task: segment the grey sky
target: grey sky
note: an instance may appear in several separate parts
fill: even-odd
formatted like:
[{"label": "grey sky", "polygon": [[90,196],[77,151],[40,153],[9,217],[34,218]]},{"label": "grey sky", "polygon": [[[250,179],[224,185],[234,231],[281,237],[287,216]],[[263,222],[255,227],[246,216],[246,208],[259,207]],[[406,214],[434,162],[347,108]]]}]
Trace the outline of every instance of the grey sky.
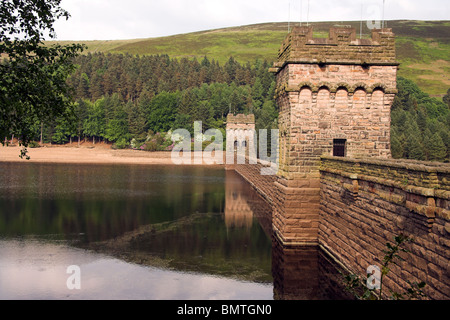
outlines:
[{"label": "grey sky", "polygon": [[[149,0],[63,0],[61,6],[69,11],[72,17],[67,21],[60,20],[55,26],[59,40],[104,40],[127,39],[156,37],[226,27],[268,22],[303,21],[330,21],[361,20],[380,20],[383,15],[383,0],[236,0],[174,0],[168,1]],[[385,0],[384,16],[386,20],[400,19],[423,20],[450,20],[450,8],[448,0]]]}]

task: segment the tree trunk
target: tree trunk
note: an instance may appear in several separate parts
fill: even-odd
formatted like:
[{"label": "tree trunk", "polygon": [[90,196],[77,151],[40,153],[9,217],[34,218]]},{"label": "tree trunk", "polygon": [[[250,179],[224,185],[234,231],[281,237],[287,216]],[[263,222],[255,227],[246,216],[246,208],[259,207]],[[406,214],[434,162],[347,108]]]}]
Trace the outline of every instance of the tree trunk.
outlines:
[{"label": "tree trunk", "polygon": [[41,121],[41,126],[40,139],[40,143],[42,146],[43,142],[43,124]]}]

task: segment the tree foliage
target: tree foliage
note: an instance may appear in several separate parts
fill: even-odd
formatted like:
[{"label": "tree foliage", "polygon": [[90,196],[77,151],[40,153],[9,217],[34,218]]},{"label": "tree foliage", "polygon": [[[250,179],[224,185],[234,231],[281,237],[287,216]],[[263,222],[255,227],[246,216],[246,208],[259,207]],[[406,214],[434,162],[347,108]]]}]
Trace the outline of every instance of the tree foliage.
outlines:
[{"label": "tree foliage", "polygon": [[46,36],[55,39],[54,22],[60,18],[69,18],[69,13],[59,6],[61,0],[51,0],[47,1],[35,0],[3,0],[0,9],[0,55],[3,59],[0,63],[0,135],[5,136],[15,135],[19,137],[22,144],[26,147],[33,137],[36,123],[48,123],[56,118],[70,116],[72,108],[69,87],[66,81],[68,75],[74,70],[73,59],[84,47],[76,44],[64,46],[59,45],[45,46],[43,42]]},{"label": "tree foliage", "polygon": [[398,93],[393,104],[392,113],[391,149],[394,158],[401,158],[433,161],[448,162],[450,158],[450,112],[449,105],[421,91],[419,87],[413,82],[399,76],[398,83]]},{"label": "tree foliage", "polygon": [[450,87],[447,91],[446,95],[444,95],[443,100],[443,102],[449,106],[450,108]]},{"label": "tree foliage", "polygon": [[[66,81],[74,88],[77,101],[76,110],[79,110],[78,130],[70,131],[78,137],[90,138],[94,141],[103,140],[116,143],[120,141],[130,142],[134,139],[133,145],[140,144],[155,133],[183,128],[193,133],[193,121],[202,121],[203,130],[213,128],[224,129],[226,116],[229,112],[238,113],[255,113],[260,118],[257,124],[260,128],[274,127],[278,115],[274,98],[275,81],[273,75],[268,72],[269,63],[257,60],[254,64],[241,65],[232,58],[223,66],[205,56],[202,61],[183,59],[179,61],[164,55],[143,57],[117,54],[91,53],[74,58],[74,63],[79,67]],[[62,142],[69,140],[68,130],[52,123],[47,129],[46,141]],[[51,139],[52,134],[58,137]]]}]

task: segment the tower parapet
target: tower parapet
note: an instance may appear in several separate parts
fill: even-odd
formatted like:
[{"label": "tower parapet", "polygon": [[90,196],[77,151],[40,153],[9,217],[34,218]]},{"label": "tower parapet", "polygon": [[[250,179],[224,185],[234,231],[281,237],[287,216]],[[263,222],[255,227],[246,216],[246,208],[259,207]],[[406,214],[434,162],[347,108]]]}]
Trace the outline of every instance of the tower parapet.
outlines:
[{"label": "tower parapet", "polygon": [[226,123],[227,125],[227,129],[237,129],[254,130],[255,128],[255,118],[254,114],[244,115],[246,114],[240,114],[234,115],[230,113],[227,117]]},{"label": "tower parapet", "polygon": [[313,38],[313,27],[295,27],[283,42],[278,54],[278,59],[274,66],[276,68],[282,68],[285,64],[292,63],[308,63],[329,64],[331,63],[365,65],[399,65],[396,61],[395,46],[395,37],[391,29],[373,29],[371,39],[356,39],[356,29],[349,27],[331,27],[328,38]]}]

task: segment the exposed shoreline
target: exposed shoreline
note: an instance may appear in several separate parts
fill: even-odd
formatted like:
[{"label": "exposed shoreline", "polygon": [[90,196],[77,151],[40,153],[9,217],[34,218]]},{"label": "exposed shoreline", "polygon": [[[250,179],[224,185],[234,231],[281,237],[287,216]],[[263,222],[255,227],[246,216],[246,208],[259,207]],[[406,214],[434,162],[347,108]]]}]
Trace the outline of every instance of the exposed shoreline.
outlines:
[{"label": "exposed shoreline", "polygon": [[[19,146],[0,146],[0,162],[46,163],[87,164],[130,164],[153,165],[177,165],[171,160],[172,152],[150,152],[127,149],[125,150],[116,150],[112,149],[107,145],[98,144],[90,147],[78,147],[75,143],[73,146],[69,145],[63,146],[46,146],[38,148],[28,148],[28,156],[30,156],[30,160],[22,159],[19,157],[21,149]],[[183,164],[186,165],[218,166],[224,166],[221,164],[217,164],[209,165],[208,163],[196,164],[192,160],[190,164]],[[194,159],[194,151],[190,154]]]}]

